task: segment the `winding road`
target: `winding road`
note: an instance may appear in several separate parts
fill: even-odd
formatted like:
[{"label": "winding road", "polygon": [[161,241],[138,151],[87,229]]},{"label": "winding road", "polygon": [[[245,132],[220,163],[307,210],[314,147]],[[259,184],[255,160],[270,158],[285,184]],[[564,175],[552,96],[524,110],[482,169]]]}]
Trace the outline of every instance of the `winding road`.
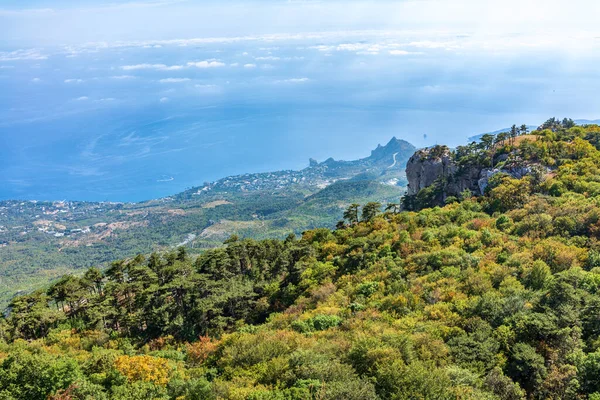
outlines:
[{"label": "winding road", "polygon": [[397,152],[393,154],[393,164],[388,167],[388,169],[393,167],[395,166],[397,162],[396,157],[398,153],[399,152]]}]

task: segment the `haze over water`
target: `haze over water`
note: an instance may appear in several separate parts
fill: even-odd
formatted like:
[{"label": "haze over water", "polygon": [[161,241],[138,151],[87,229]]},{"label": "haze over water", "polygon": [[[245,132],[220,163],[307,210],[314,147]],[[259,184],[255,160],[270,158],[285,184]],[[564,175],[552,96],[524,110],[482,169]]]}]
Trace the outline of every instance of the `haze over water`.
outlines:
[{"label": "haze over water", "polygon": [[[0,199],[50,199],[133,201],[161,197],[232,174],[306,167],[309,158],[351,159],[368,156],[370,150],[396,136],[421,147],[441,142],[452,146],[466,142],[466,137],[516,124],[538,124],[550,116],[598,119],[600,81],[596,70],[600,56],[600,35],[591,18],[599,6],[575,1],[571,15],[553,13],[553,2],[529,2],[527,8],[515,2],[516,16],[497,14],[491,1],[486,9],[474,1],[452,2],[452,6],[466,9],[461,21],[445,19],[444,9],[451,6],[444,1],[398,2],[241,2],[225,5],[203,2],[100,3],[95,1],[79,2],[76,9],[70,3],[30,1],[25,9],[23,2],[7,1],[0,15]],[[565,31],[546,35],[544,28],[559,22]]]}]

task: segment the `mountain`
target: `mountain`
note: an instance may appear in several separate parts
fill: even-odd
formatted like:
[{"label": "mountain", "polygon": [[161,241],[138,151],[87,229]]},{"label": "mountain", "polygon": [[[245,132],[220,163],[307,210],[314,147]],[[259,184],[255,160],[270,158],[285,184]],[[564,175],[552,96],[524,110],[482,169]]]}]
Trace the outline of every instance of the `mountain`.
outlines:
[{"label": "mountain", "polygon": [[221,245],[232,234],[253,238],[282,237],[316,227],[333,227],[342,215],[343,209],[352,202],[387,201],[398,202],[405,190],[405,164],[416,149],[408,142],[394,138],[384,146],[379,146],[366,158],[350,161],[326,160],[322,162],[311,161],[308,167],[299,171],[278,171],[266,173],[251,173],[223,178],[169,197],[139,203],[2,201],[0,209],[0,306],[15,294],[46,283],[66,273],[93,266],[104,266],[107,262],[136,253],[146,254],[158,250],[166,250],[181,245],[187,246],[194,252]]},{"label": "mountain", "polygon": [[581,119],[574,120],[574,122],[579,125],[583,125],[600,124],[600,119],[592,120],[582,119]]}]

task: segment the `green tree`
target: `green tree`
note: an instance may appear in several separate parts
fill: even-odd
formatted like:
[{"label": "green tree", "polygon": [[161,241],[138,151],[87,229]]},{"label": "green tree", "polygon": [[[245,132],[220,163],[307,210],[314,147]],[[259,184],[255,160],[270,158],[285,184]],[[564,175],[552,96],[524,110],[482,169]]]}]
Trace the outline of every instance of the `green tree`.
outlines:
[{"label": "green tree", "polygon": [[480,138],[481,143],[485,150],[487,150],[491,149],[494,143],[494,135],[490,134],[485,134]]},{"label": "green tree", "polygon": [[520,130],[520,134],[522,135],[526,135],[529,131],[529,130],[526,124],[522,124],[519,129]]},{"label": "green tree", "polygon": [[369,202],[363,206],[362,213],[361,218],[362,216],[362,221],[370,221],[372,220],[380,213],[382,205],[378,202]]},{"label": "green tree", "polygon": [[512,350],[511,358],[508,364],[507,369],[508,375],[521,385],[529,393],[535,392],[539,388],[545,377],[547,372],[544,359],[541,355],[537,353],[533,347],[525,343],[517,343]]},{"label": "green tree", "polygon": [[350,225],[355,224],[359,222],[359,213],[360,205],[356,203],[353,203],[346,209],[343,215],[343,218],[349,222]]}]

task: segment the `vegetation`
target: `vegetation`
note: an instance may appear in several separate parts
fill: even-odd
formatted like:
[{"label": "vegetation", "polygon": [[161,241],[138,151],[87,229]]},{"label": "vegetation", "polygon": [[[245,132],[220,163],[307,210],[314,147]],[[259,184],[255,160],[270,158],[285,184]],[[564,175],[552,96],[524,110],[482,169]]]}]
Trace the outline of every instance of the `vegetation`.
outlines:
[{"label": "vegetation", "polygon": [[382,213],[380,204],[350,205],[338,230],[316,229],[281,240],[254,240],[231,237],[224,247],[193,256],[183,250],[114,262],[105,272],[90,268],[83,276],[66,276],[48,288],[14,299],[1,325],[0,364],[0,399],[218,399],[600,399],[600,241],[600,126],[570,127],[564,124],[534,132],[536,139],[516,140],[501,147],[508,154],[544,168],[519,179],[501,174],[492,177],[485,196],[456,199],[443,207],[401,212],[393,207]]},{"label": "vegetation", "polygon": [[4,308],[15,294],[32,290],[67,273],[80,273],[90,266],[106,266],[113,260],[138,253],[146,254],[172,249],[183,243],[195,252],[218,246],[233,233],[242,237],[265,238],[284,238],[291,232],[297,233],[317,227],[333,227],[342,216],[344,208],[352,202],[387,201],[400,198],[404,186],[391,186],[371,180],[336,181],[323,189],[313,186],[292,185],[283,189],[250,191],[212,192],[183,199],[170,199],[133,204],[114,204],[77,202],[65,203],[0,202],[0,308]]}]

